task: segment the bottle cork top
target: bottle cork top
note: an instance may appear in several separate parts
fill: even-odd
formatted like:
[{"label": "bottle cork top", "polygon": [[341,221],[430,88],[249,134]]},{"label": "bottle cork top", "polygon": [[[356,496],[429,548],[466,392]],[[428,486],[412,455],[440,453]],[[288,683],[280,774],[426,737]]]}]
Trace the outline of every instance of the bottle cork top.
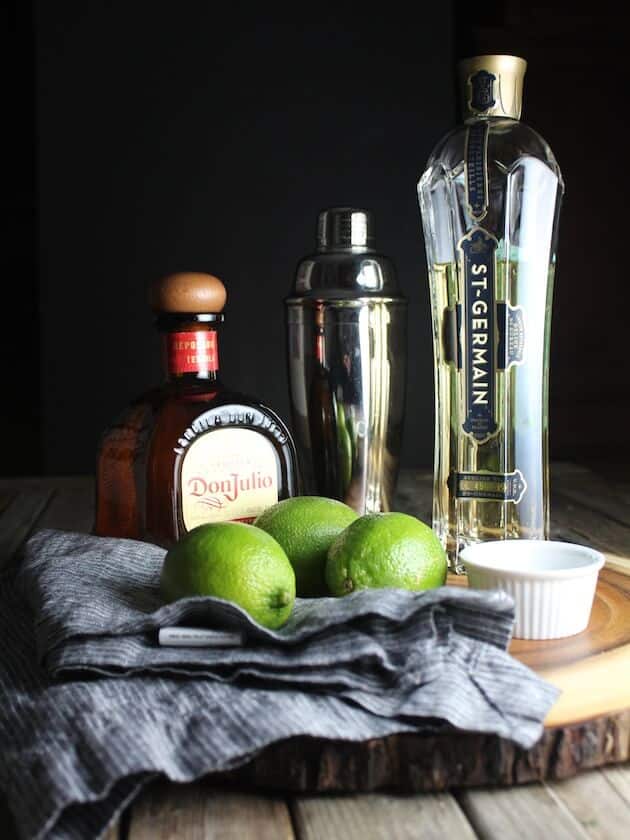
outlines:
[{"label": "bottle cork top", "polygon": [[220,279],[210,274],[193,272],[181,272],[168,275],[155,282],[152,286],[150,294],[150,305],[155,312],[191,314],[208,313],[217,314],[223,311],[226,301],[227,293],[224,285]]}]

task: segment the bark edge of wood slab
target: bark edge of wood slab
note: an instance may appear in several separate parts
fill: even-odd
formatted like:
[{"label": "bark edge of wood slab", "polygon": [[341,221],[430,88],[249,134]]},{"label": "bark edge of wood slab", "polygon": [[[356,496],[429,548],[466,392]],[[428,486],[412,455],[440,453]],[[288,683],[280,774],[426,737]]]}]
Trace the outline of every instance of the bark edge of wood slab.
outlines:
[{"label": "bark edge of wood slab", "polygon": [[310,737],[298,737],[270,745],[249,763],[228,773],[212,774],[208,780],[259,790],[312,793],[390,790],[406,793],[443,791],[451,788],[481,785],[512,785],[544,780],[569,778],[584,770],[627,761],[630,757],[630,708],[619,713],[569,726],[545,729],[543,736],[533,748],[526,750],[496,736],[453,731],[433,736],[401,734],[359,743],[323,740]]}]

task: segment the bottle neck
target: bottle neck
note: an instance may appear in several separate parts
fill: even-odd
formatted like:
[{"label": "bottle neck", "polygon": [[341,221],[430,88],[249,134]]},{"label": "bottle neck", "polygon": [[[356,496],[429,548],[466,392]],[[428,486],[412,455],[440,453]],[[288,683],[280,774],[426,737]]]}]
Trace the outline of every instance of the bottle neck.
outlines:
[{"label": "bottle neck", "polygon": [[218,324],[223,320],[222,316],[161,315],[158,319],[158,327],[162,335],[162,347],[164,370],[168,381],[199,381],[212,382],[218,379],[219,369]]}]

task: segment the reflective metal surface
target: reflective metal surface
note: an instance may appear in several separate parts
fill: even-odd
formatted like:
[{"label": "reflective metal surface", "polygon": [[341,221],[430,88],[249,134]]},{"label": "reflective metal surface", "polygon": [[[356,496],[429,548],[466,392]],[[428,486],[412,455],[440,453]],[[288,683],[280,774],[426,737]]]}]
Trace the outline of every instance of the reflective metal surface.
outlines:
[{"label": "reflective metal surface", "polygon": [[299,263],[292,295],[286,300],[288,336],[289,372],[294,434],[299,453],[306,492],[341,499],[361,513],[390,510],[395,487],[402,436],[406,381],[406,301],[399,293],[392,262],[368,246],[372,239],[369,213],[351,208],[336,208],[319,215],[319,251]]}]

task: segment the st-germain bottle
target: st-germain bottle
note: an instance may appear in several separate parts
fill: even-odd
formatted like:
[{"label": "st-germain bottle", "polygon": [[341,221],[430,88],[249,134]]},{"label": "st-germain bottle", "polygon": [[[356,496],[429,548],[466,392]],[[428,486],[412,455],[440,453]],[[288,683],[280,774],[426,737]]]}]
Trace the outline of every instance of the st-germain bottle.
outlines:
[{"label": "st-germain bottle", "polygon": [[268,506],[298,493],[298,475],[295,449],[289,431],[276,413],[255,399],[227,390],[219,378],[218,328],[222,323],[226,292],[219,279],[208,274],[182,273],[165,277],[152,289],[152,304],[162,338],[166,383],[138,398],[104,434],[99,448],[97,468],[97,507],[95,529],[97,535],[145,539],[168,545],[202,523],[235,520],[250,522]]},{"label": "st-germain bottle", "polygon": [[458,552],[465,546],[479,541],[516,538],[547,539],[549,522],[548,431],[548,377],[551,310],[560,204],[564,187],[558,165],[546,141],[520,120],[525,60],[513,56],[491,55],[467,59],[459,65],[465,123],[444,137],[434,149],[418,187],[430,281],[435,364],[435,440],[433,526],[448,552],[452,570],[463,571]]}]

